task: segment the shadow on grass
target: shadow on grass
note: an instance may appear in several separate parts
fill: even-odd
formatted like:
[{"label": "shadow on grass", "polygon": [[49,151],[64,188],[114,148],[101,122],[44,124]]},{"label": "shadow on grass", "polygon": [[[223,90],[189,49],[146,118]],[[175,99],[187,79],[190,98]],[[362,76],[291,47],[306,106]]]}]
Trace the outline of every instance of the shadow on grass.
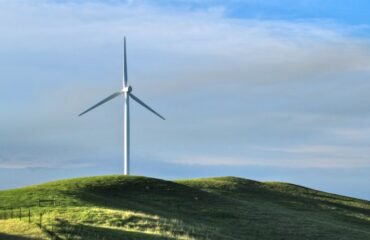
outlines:
[{"label": "shadow on grass", "polygon": [[38,238],[31,238],[22,236],[12,235],[1,233],[0,234],[0,239],[3,240],[35,240]]},{"label": "shadow on grass", "polygon": [[78,198],[84,202],[98,206],[144,212],[171,218],[176,217],[193,217],[201,214],[201,209],[214,208],[221,208],[225,205],[232,205],[232,202],[218,194],[211,193],[195,188],[173,182],[155,179],[143,178],[140,182],[137,178],[135,182],[124,181],[113,186],[89,186],[75,194]]},{"label": "shadow on grass", "polygon": [[88,239],[93,240],[97,239],[112,240],[120,239],[131,240],[174,240],[177,238],[158,236],[153,234],[145,233],[138,232],[128,231],[117,229],[106,228],[88,225],[77,224],[75,225],[71,224],[66,221],[63,221],[63,224],[58,226],[57,235],[65,235],[67,236],[72,235],[75,237],[80,237],[83,239]]}]

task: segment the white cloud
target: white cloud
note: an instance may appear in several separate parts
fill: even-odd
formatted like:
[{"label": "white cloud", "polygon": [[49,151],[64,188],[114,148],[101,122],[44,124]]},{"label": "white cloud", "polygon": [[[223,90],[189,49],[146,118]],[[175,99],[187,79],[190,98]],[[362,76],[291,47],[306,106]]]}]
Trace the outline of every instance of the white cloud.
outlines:
[{"label": "white cloud", "polygon": [[[341,155],[338,151],[334,156],[332,155],[327,156],[320,151],[320,149],[316,149],[319,156],[313,156],[309,154],[305,156],[303,155],[298,155],[295,157],[291,156],[283,157],[257,158],[222,156],[207,154],[203,156],[201,155],[190,155],[178,157],[174,155],[166,161],[170,163],[175,163],[183,165],[200,166],[215,166],[240,167],[244,166],[259,167],[279,167],[296,169],[305,168],[329,169],[350,168],[366,168],[370,167],[370,161],[364,156]],[[299,153],[303,152],[299,150],[296,151],[289,149],[288,152]],[[283,151],[287,150],[274,149],[273,152]],[[360,155],[358,152],[354,155]],[[368,149],[366,153],[369,153]],[[305,150],[304,153],[308,153]]]},{"label": "white cloud", "polygon": [[332,129],[331,132],[334,136],[341,138],[345,138],[354,142],[360,142],[369,141],[370,139],[370,128],[365,128],[367,127],[363,128],[346,128]]}]

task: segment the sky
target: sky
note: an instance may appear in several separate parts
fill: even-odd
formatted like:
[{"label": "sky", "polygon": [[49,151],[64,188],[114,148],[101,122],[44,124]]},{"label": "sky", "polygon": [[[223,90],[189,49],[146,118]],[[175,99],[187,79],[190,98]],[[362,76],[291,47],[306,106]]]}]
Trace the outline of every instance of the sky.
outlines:
[{"label": "sky", "polygon": [[122,134],[122,99],[116,99],[79,118],[77,114],[121,88],[122,74],[123,36],[127,36],[128,52],[128,78],[135,94],[167,119],[163,121],[133,101],[131,107],[131,158],[132,174],[168,179],[225,176],[234,176],[263,181],[282,181],[339,194],[370,200],[370,101],[368,95],[370,88],[370,21],[368,1],[273,0],[269,1],[245,0],[218,1],[180,0],[138,1],[36,0],[0,0],[0,190],[71,177],[113,174],[123,173]]}]

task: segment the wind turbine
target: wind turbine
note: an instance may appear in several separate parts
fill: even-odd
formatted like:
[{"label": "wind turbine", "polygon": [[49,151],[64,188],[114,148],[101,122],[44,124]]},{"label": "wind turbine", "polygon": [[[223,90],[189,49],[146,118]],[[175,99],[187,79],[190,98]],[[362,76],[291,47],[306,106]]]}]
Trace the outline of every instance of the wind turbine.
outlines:
[{"label": "wind turbine", "polygon": [[124,37],[124,48],[123,71],[123,88],[119,91],[114,93],[81,113],[79,116],[83,115],[97,107],[117,97],[117,96],[124,95],[124,107],[123,130],[123,138],[124,147],[123,145],[124,171],[124,175],[129,175],[130,169],[130,107],[129,103],[131,98],[138,103],[165,121],[165,118],[151,108],[141,100],[132,93],[132,87],[128,84],[127,69],[126,43],[126,37]]}]

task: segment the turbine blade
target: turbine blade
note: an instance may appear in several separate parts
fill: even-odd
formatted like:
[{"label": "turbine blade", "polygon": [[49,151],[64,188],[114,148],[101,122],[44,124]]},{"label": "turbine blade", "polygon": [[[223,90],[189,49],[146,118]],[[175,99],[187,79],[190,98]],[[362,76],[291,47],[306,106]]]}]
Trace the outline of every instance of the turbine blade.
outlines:
[{"label": "turbine blade", "polygon": [[127,62],[126,45],[126,37],[124,37],[124,51],[123,68],[123,87],[127,87],[128,85],[127,67]]},{"label": "turbine blade", "polygon": [[122,92],[117,92],[113,94],[101,101],[96,104],[83,112],[77,116],[81,116],[97,107],[105,103],[122,94]]},{"label": "turbine blade", "polygon": [[151,108],[138,98],[134,95],[131,93],[129,94],[131,98],[132,98],[137,102],[143,106],[156,115],[162,119],[165,120],[165,118]]}]

